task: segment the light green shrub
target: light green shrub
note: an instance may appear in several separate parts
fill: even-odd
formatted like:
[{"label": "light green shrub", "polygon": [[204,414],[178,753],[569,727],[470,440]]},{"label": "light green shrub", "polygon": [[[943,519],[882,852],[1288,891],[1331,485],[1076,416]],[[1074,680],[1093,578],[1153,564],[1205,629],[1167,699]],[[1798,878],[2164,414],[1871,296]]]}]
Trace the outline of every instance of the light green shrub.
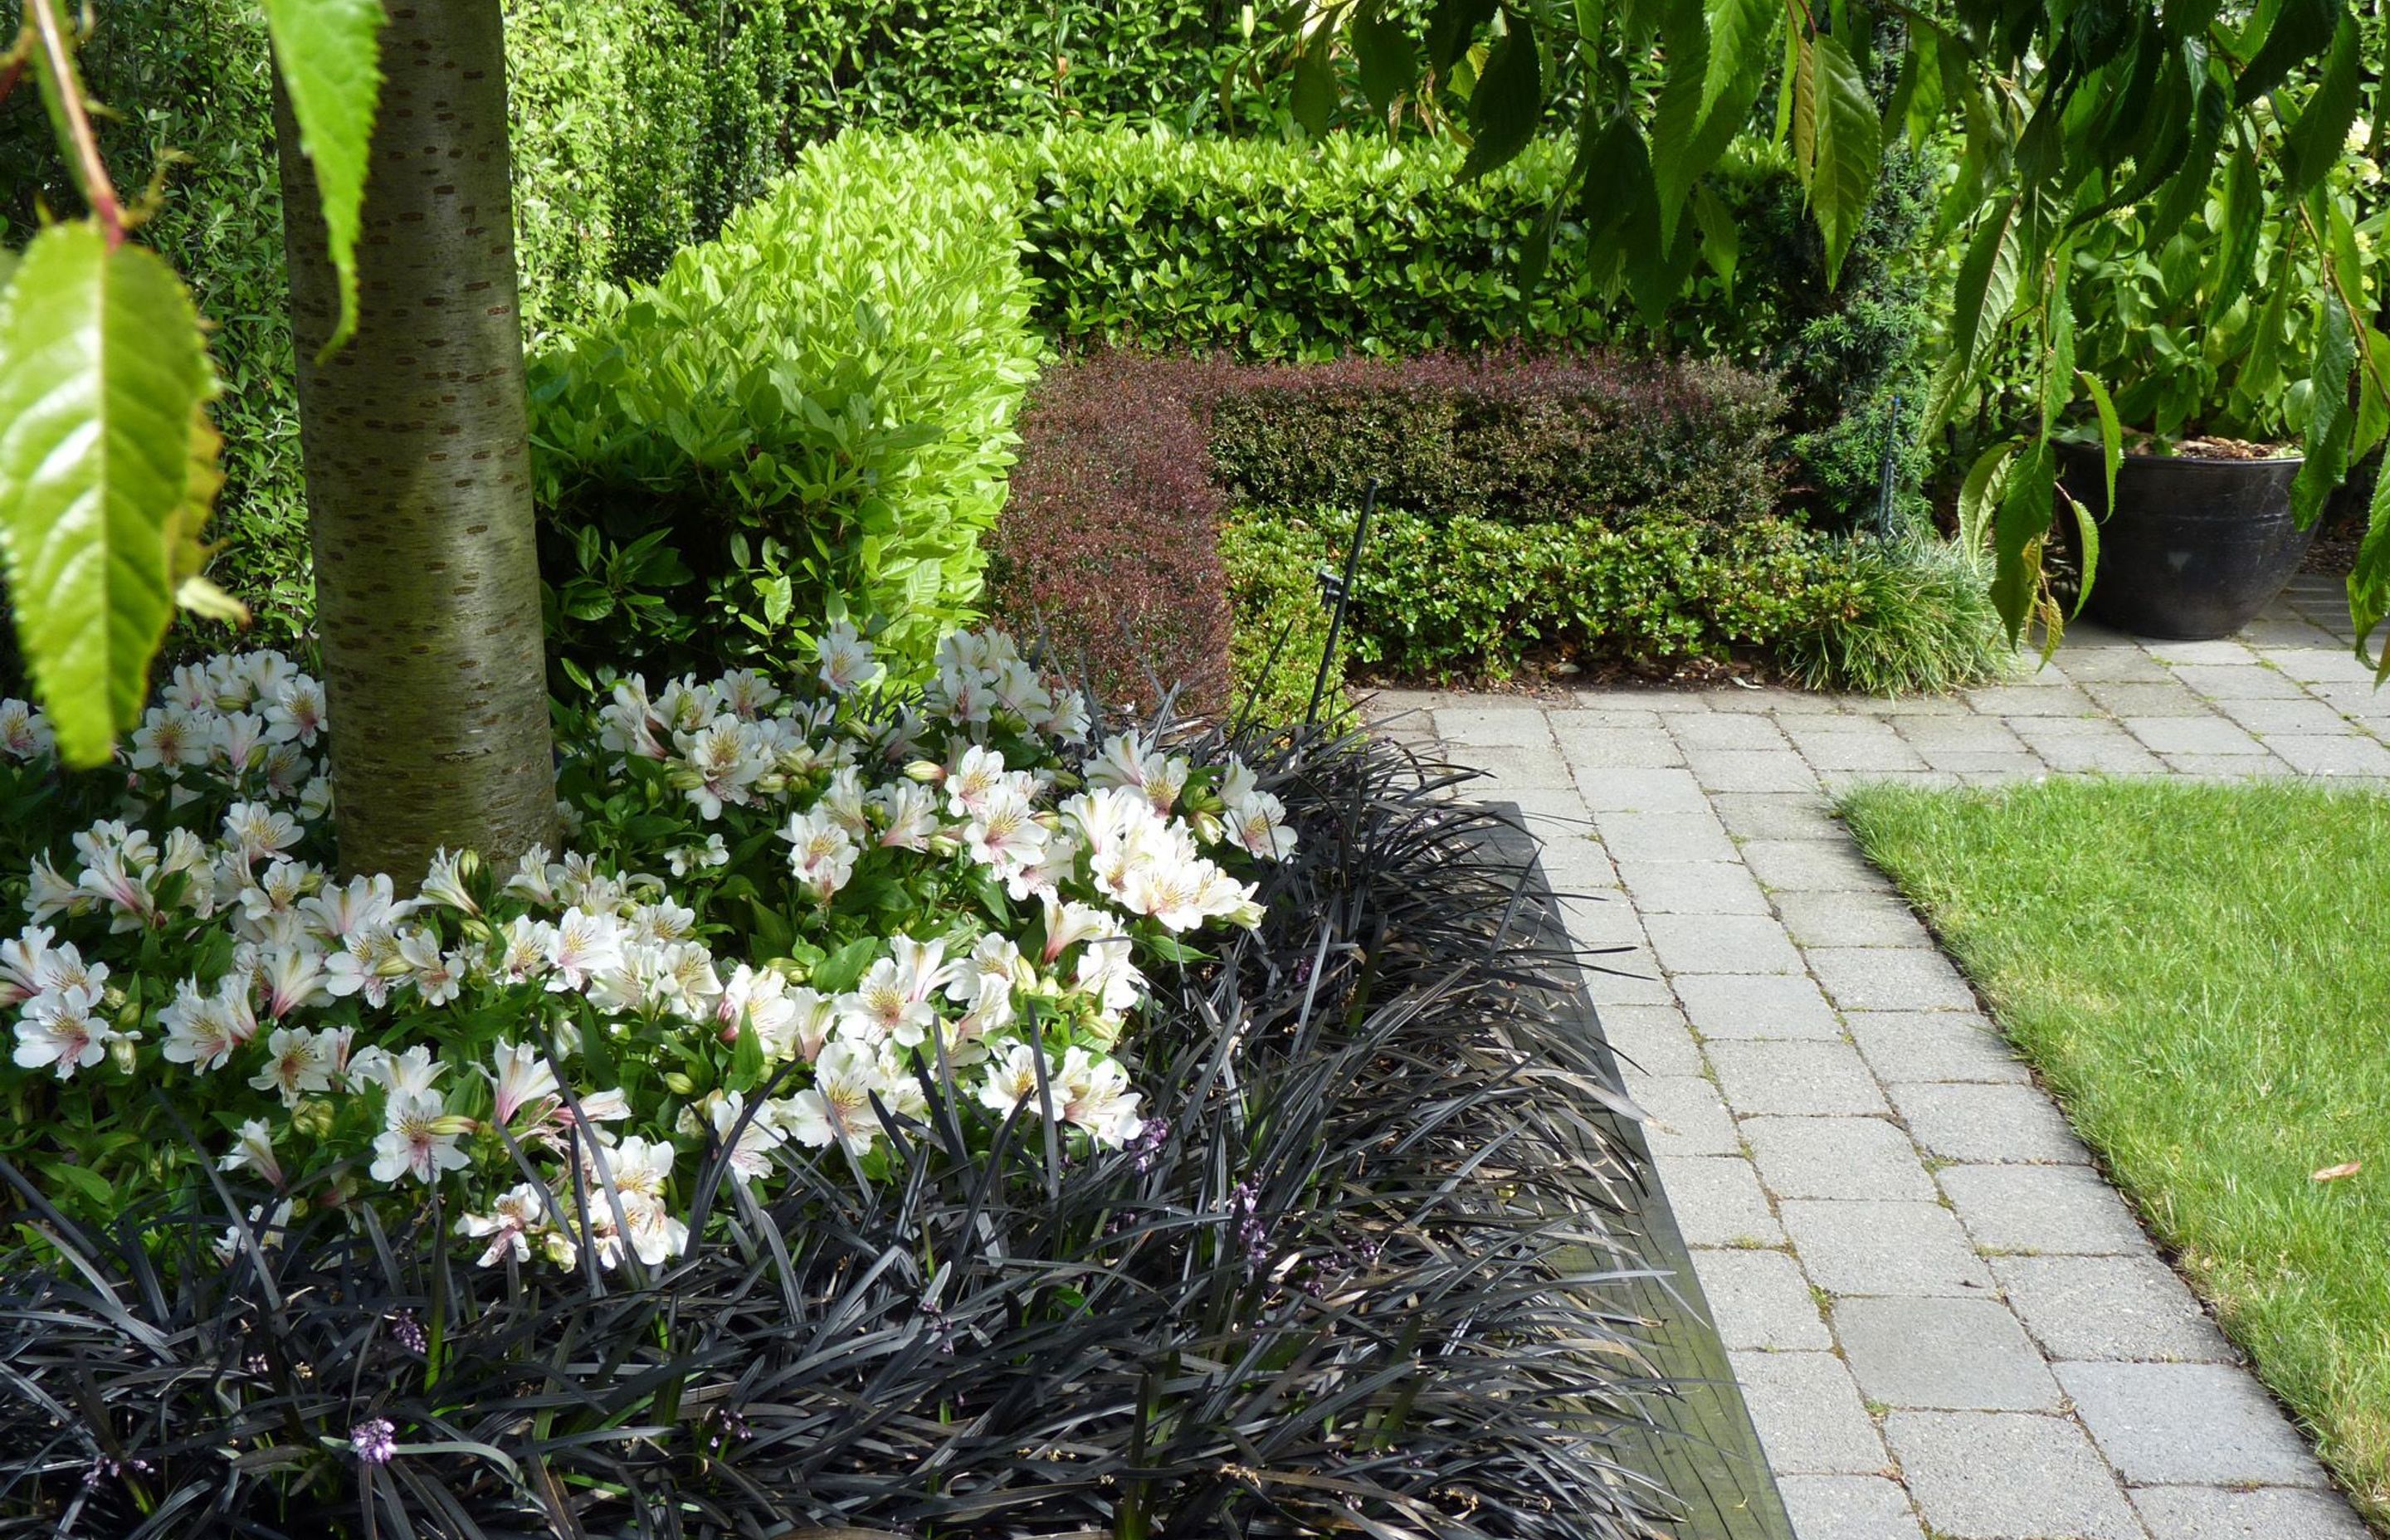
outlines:
[{"label": "light green shrub", "polygon": [[[559,595],[563,650],[724,663],[798,657],[816,621],[853,613],[893,617],[880,647],[900,661],[926,661],[939,632],[977,615],[985,558],[980,544],[1004,501],[1017,406],[1038,359],[1010,187],[982,149],[950,141],[854,135],[807,152],[789,177],[730,220],[718,239],[680,252],[656,282],[601,294],[589,319],[561,328],[531,366],[536,483],[553,532],[542,562]],[[690,575],[636,627],[623,595],[589,581],[592,529],[614,548],[664,534]]]},{"label": "light green shrub", "polygon": [[1835,552],[1846,574],[1848,602],[1821,625],[1787,636],[1780,649],[1781,661],[1798,681],[1811,688],[1849,690],[1880,696],[1947,692],[1999,679],[2012,666],[2015,655],[1991,598],[1987,566],[1955,543],[1918,534],[1887,541],[1863,535],[1836,543]]}]

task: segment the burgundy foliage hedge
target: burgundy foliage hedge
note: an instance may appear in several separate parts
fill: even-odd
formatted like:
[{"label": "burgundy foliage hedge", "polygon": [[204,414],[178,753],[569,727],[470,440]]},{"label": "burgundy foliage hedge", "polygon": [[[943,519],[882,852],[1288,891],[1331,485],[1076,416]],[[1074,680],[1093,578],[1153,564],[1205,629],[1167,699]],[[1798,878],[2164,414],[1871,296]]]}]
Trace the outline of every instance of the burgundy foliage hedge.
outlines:
[{"label": "burgundy foliage hedge", "polygon": [[1217,545],[1221,518],[1231,506],[1356,507],[1373,479],[1384,503],[1437,521],[1463,516],[1528,525],[1564,521],[1623,525],[1659,516],[1729,524],[1767,515],[1781,497],[1780,392],[1771,379],[1718,364],[1681,364],[1605,357],[1344,359],[1324,364],[1253,366],[1118,351],[1062,360],[1032,390],[1009,507],[996,530],[990,591],[996,615],[1024,635],[1042,634],[1085,664],[1098,687],[1151,701],[1154,681],[1184,680],[1190,706],[1218,709],[1228,683],[1229,616]]}]

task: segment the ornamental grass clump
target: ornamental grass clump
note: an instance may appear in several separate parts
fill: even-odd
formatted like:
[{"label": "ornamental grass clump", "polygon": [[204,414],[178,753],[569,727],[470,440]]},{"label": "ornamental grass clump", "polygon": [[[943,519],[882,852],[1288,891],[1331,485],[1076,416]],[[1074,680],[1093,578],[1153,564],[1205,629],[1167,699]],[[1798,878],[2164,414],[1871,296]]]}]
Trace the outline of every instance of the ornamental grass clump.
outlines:
[{"label": "ornamental grass clump", "polygon": [[[140,958],[147,927],[58,861],[58,946],[118,964],[97,986],[98,1059],[20,1070],[11,1094],[52,1097],[61,1134],[146,1106],[146,1146],[90,1161],[108,1199],[44,1166],[20,1135],[8,1169],[22,1225],[0,1265],[0,1519],[96,1534],[752,1535],[851,1523],[914,1534],[1622,1536],[1648,1533],[1664,1500],[1625,1460],[1651,1393],[1622,1278],[1640,1272],[1603,1229],[1626,1174],[1600,1127],[1598,1046],[1555,1027],[1548,995],[1569,959],[1540,950],[1521,869],[1497,853],[1489,820],[1389,747],[1307,738],[1231,745],[1162,719],[1067,743],[1073,712],[996,641],[958,642],[919,700],[740,681],[623,692],[575,728],[560,782],[581,857],[540,863],[514,891],[468,860],[446,865],[392,927],[464,955],[456,999],[426,1005],[429,954],[364,946],[355,976],[387,982],[386,1008],[334,995],[289,1007],[298,1028],[347,1038],[290,1110],[257,1034],[214,1072],[155,1059],[179,968]],[[145,770],[151,824],[179,819],[221,872],[225,789],[182,802]],[[698,747],[725,715],[814,757],[801,768]],[[521,920],[537,934],[513,992],[473,1005]],[[158,912],[187,912],[161,860],[121,863]],[[994,812],[1018,792],[1047,848],[1010,852]],[[419,1133],[388,1126],[399,1086],[445,1099]],[[683,946],[730,956],[750,955],[714,994]],[[868,1085],[846,1100],[823,1062],[845,1045]],[[294,815],[301,839],[251,873],[303,862],[317,826]],[[268,1127],[266,1161],[231,1126],[249,1105]],[[619,922],[611,943],[568,932],[573,911]],[[832,649],[823,673],[850,681],[871,661]],[[263,1033],[274,997],[254,981],[242,1002]]]}]

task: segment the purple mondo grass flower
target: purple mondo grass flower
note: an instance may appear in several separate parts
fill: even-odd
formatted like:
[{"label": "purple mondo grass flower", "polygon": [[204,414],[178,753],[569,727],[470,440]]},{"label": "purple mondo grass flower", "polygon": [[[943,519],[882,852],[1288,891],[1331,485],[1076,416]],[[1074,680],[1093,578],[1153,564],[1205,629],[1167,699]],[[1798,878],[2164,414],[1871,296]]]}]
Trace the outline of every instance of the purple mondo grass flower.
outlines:
[{"label": "purple mondo grass flower", "polygon": [[1258,1192],[1256,1185],[1250,1180],[1237,1185],[1230,1192],[1230,1215],[1236,1243],[1243,1250],[1248,1274],[1258,1274],[1266,1268],[1270,1256],[1267,1229],[1258,1212]]},{"label": "purple mondo grass flower", "polygon": [[360,1423],[351,1430],[352,1448],[362,1462],[373,1465],[387,1465],[396,1454],[395,1426],[387,1418],[376,1418]]},{"label": "purple mondo grass flower", "polygon": [[388,1319],[392,1338],[405,1351],[420,1356],[428,1351],[428,1340],[422,1326],[411,1310],[402,1309],[392,1313]]},{"label": "purple mondo grass flower", "polygon": [[1142,1174],[1150,1171],[1158,1160],[1161,1149],[1169,1137],[1170,1126],[1167,1119],[1157,1117],[1146,1121],[1138,1136],[1126,1147],[1137,1171]]}]

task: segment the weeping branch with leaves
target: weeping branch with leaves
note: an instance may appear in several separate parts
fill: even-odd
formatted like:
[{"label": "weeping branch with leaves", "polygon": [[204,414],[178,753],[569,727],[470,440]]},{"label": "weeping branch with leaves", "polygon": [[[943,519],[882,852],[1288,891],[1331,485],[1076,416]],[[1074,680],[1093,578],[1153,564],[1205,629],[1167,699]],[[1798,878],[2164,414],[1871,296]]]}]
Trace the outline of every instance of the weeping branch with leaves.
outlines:
[{"label": "weeping branch with leaves", "polygon": [[[1703,260],[1729,271],[1738,232],[1703,181],[1737,136],[1754,131],[1772,77],[1775,135],[1790,150],[1835,276],[1865,215],[1887,146],[1957,139],[1958,180],[1943,210],[1946,227],[1965,237],[1945,364],[1931,393],[1929,432],[1992,383],[1997,366],[2022,346],[2035,366],[2029,430],[1990,451],[1969,478],[1968,518],[1996,552],[1996,596],[2012,631],[2062,624],[2040,564],[2059,494],[2052,435],[2079,416],[2097,427],[2113,481],[2124,425],[2102,382],[2075,366],[2074,266],[2084,240],[2105,222],[2139,211],[2153,255],[2220,186],[2228,216],[2199,282],[2217,314],[2246,299],[2266,172],[2322,259],[2305,305],[2309,395],[2296,509],[2306,521],[2390,422],[2390,345],[2377,327],[2357,215],[2331,184],[2354,124],[2385,73],[2349,0],[2180,1],[2135,6],[1998,0],[1434,0],[1420,25],[1398,0],[1290,0],[1264,16],[1238,79],[1286,74],[1292,117],[1315,134],[1331,126],[1348,63],[1373,119],[1467,137],[1466,176],[1485,173],[1545,135],[1574,142],[1571,175],[1529,241],[1522,281],[1533,283],[1564,219],[1590,244],[1593,270],[1656,320]],[[2390,480],[2382,481],[2349,591],[2359,644],[2390,611]]]}]

